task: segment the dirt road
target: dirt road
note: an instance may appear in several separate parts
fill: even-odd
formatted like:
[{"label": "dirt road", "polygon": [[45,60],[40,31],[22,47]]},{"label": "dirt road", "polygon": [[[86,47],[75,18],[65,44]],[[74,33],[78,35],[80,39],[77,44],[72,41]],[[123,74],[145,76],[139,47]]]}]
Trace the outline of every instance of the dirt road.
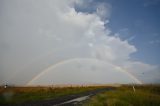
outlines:
[{"label": "dirt road", "polygon": [[36,102],[38,101],[34,102],[30,102],[17,105],[4,105],[7,106],[78,106],[82,105],[83,102],[88,99],[92,96],[93,96],[98,93],[100,93],[106,91],[113,90],[113,88],[102,88],[100,89],[93,90],[91,91],[85,92],[78,94],[69,95],[61,97],[54,99],[40,101]]}]

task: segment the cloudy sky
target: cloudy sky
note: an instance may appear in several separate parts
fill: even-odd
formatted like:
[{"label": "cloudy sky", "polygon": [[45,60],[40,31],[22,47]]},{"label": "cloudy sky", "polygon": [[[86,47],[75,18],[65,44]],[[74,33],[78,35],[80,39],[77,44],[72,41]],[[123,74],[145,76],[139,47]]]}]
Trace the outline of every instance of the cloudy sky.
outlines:
[{"label": "cloudy sky", "polygon": [[160,24],[159,20],[160,14],[160,0],[1,0],[0,3],[0,84],[8,83],[20,85],[33,84],[87,84],[122,83],[160,83],[160,55]]}]

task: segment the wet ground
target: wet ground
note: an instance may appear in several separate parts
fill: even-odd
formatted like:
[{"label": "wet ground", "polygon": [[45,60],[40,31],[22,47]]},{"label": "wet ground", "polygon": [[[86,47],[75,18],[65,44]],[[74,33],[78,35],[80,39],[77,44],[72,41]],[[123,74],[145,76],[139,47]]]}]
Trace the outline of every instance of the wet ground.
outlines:
[{"label": "wet ground", "polygon": [[56,99],[46,100],[35,102],[25,103],[17,105],[4,105],[7,106],[80,106],[87,100],[92,96],[97,95],[95,94],[100,93],[106,91],[113,90],[113,88],[104,88],[102,89],[98,89],[86,92],[81,93],[79,94],[69,95],[57,98]]},{"label": "wet ground", "polygon": [[59,104],[53,105],[54,106],[67,106],[65,105],[70,106],[79,106],[83,104],[83,102],[89,99],[91,95],[87,95],[89,96],[84,96],[73,99]]}]

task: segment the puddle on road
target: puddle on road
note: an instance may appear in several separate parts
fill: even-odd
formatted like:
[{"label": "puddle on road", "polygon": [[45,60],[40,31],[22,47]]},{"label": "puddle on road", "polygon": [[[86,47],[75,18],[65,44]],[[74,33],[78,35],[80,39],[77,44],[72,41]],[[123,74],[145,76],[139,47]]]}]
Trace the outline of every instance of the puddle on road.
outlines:
[{"label": "puddle on road", "polygon": [[63,103],[64,104],[74,102],[80,102],[85,100],[89,98],[89,96],[84,96],[82,97],[81,97],[74,99],[71,100]]},{"label": "puddle on road", "polygon": [[55,106],[58,106],[67,104],[77,102],[81,102],[88,99],[90,96],[90,95],[86,96],[85,96],[73,99],[62,103],[57,105],[53,105]]}]

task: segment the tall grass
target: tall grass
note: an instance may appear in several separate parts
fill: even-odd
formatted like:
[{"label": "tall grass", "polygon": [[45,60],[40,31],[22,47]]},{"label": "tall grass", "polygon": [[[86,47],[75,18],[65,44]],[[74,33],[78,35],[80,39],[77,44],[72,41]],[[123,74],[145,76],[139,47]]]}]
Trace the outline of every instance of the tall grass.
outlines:
[{"label": "tall grass", "polygon": [[61,96],[65,96],[65,95],[81,93],[87,91],[96,89],[99,87],[10,87],[6,89],[5,89],[1,87],[0,90],[0,105],[3,104],[17,104],[26,102],[31,101],[36,101],[50,99],[56,98]]},{"label": "tall grass", "polygon": [[117,90],[109,91],[105,92],[101,94],[99,94],[93,97],[88,101],[86,102],[84,106],[160,106],[160,86],[158,85],[145,85],[139,86],[141,85],[135,86],[136,91],[134,93],[132,86],[128,85],[126,86],[122,86],[116,89]]}]

